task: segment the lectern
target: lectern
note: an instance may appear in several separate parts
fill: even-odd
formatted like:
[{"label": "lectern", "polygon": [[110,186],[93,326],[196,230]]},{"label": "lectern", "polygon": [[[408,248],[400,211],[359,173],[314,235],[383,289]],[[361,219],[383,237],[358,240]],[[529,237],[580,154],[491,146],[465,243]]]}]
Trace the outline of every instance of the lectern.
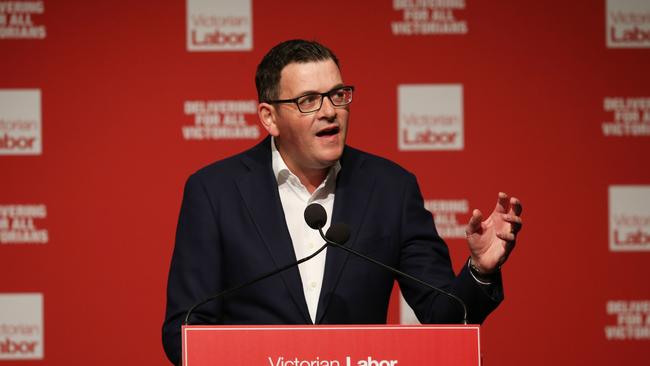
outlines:
[{"label": "lectern", "polygon": [[425,365],[448,366],[480,366],[480,327],[476,325],[351,325],[335,326],[331,325],[267,326],[191,326],[182,327],[183,366],[223,365],[270,366],[408,366]]}]

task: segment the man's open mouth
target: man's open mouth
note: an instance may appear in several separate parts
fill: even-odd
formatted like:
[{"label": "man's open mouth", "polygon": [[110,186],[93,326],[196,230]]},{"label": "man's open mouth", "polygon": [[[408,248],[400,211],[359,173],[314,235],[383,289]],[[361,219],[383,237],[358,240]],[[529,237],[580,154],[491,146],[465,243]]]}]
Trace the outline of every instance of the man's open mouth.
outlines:
[{"label": "man's open mouth", "polygon": [[330,136],[335,135],[339,133],[340,129],[338,126],[334,126],[327,128],[317,132],[316,136],[319,137]]}]

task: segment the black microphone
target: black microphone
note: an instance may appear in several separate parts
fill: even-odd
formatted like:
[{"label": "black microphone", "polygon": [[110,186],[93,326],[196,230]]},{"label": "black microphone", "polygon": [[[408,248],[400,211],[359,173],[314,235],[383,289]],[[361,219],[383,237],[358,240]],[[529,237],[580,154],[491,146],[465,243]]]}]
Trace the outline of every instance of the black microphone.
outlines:
[{"label": "black microphone", "polygon": [[347,242],[351,234],[349,226],[341,223],[337,223],[330,226],[325,235],[328,239],[335,243],[340,244]]},{"label": "black microphone", "polygon": [[327,214],[325,210],[322,205],[316,203],[312,203],[306,207],[304,213],[304,217],[307,224],[313,229],[318,230],[322,229],[325,225],[327,221]]},{"label": "black microphone", "polygon": [[[305,219],[310,227],[317,230],[326,243],[355,255],[379,266],[396,275],[406,278],[446,296],[454,300],[459,303],[463,310],[463,324],[467,324],[467,307],[463,300],[451,293],[434,286],[426,282],[385,264],[343,245],[349,239],[350,233],[349,226],[343,223],[332,224],[327,232],[327,235],[323,235],[322,228],[327,220],[327,214],[323,207],[316,203],[309,205],[305,211]],[[339,239],[344,238],[345,240],[338,242],[334,238]],[[307,216],[309,210],[309,221]]]},{"label": "black microphone", "polygon": [[[323,251],[330,243],[326,240],[326,243],[316,251],[310,255],[301,259],[276,269],[254,278],[248,281],[227,289],[205,299],[192,306],[187,312],[183,324],[189,326],[189,319],[193,312],[199,307],[205,304],[218,299],[238,290],[280,273],[284,271],[307,261],[313,258]],[[320,229],[325,225],[327,218],[326,212],[322,206],[318,205],[315,208],[313,204],[308,206],[304,212],[305,220],[311,228]],[[347,236],[335,233],[329,238],[334,242],[344,244],[349,238],[349,229]]]}]

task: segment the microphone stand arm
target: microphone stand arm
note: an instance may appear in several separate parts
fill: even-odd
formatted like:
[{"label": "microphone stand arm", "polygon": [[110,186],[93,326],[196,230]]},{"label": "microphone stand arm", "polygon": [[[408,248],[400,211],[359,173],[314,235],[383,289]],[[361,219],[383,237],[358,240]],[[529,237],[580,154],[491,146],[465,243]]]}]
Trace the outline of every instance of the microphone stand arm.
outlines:
[{"label": "microphone stand arm", "polygon": [[411,280],[430,289],[443,294],[453,299],[459,303],[463,310],[463,324],[468,324],[467,317],[467,308],[463,300],[451,293],[431,285],[421,280],[406,273],[389,266],[363,254],[359,252],[330,240],[324,235],[321,227],[318,230],[321,236],[328,244],[358,256],[383,268],[390,272]]},{"label": "microphone stand arm", "polygon": [[312,254],[297,261],[286,265],[280,268],[268,272],[258,277],[251,279],[251,280],[225,290],[213,295],[194,305],[187,311],[183,324],[185,325],[189,325],[189,319],[192,313],[199,307],[207,303],[228,295],[233,292],[279,273],[298,265],[311,259],[320,253],[329,245],[329,241]]}]

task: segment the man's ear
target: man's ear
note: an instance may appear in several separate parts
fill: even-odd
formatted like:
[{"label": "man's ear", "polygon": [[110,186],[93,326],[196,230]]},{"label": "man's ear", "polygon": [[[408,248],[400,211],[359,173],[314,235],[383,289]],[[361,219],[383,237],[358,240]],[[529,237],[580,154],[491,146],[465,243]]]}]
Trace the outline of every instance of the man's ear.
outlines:
[{"label": "man's ear", "polygon": [[274,108],[271,104],[265,103],[259,103],[257,110],[259,119],[264,128],[266,129],[269,134],[275,137],[279,136],[279,131],[276,122],[277,116],[276,112]]}]

